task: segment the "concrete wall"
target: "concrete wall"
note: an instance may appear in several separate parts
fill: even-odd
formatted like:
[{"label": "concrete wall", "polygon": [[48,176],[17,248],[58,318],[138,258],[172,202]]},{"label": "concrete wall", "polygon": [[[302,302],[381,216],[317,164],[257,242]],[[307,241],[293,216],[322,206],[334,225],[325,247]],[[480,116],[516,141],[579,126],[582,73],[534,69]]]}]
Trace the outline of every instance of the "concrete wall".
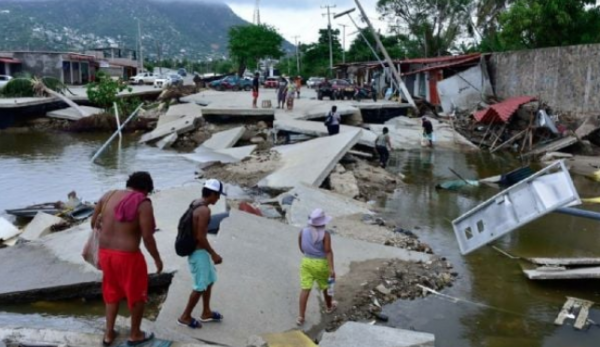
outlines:
[{"label": "concrete wall", "polygon": [[493,54],[490,63],[490,69],[493,83],[496,94],[502,98],[526,95],[536,96],[548,104],[554,109],[581,115],[600,112],[600,44],[595,44],[510,52]]},{"label": "concrete wall", "polygon": [[441,99],[442,108],[445,112],[450,113],[454,106],[462,110],[466,110],[470,111],[475,109],[478,104],[482,101],[482,95],[489,95],[493,94],[492,87],[488,76],[480,64],[439,82],[437,86],[438,93]]},{"label": "concrete wall", "polygon": [[22,65],[22,71],[26,72],[38,77],[55,77],[62,81],[62,58],[60,53],[37,53],[22,52],[13,54],[15,58],[21,61]]}]

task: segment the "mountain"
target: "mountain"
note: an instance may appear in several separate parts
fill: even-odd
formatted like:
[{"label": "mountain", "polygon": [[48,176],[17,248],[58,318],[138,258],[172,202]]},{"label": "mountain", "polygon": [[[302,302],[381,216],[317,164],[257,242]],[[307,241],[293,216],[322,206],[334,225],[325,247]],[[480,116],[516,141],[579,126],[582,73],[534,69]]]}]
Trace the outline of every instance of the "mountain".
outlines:
[{"label": "mountain", "polygon": [[138,18],[141,24],[144,55],[151,58],[156,57],[160,48],[163,57],[195,59],[222,58],[227,52],[227,33],[231,26],[247,24],[244,20],[237,16],[226,4],[203,0],[0,0],[0,50],[72,51],[81,52],[94,48],[114,46],[136,49],[138,37]]}]

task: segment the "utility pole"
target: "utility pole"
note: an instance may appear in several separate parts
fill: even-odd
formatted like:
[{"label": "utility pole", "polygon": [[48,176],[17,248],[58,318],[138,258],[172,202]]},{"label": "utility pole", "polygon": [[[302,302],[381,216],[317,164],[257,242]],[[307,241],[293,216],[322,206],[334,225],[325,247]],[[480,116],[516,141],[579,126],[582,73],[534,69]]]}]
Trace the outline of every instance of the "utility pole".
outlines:
[{"label": "utility pole", "polygon": [[297,70],[297,74],[299,77],[300,73],[300,67],[299,50],[299,42],[296,40],[301,36],[297,36],[297,35],[293,37],[295,41],[296,49],[296,54]]},{"label": "utility pole", "polygon": [[346,63],[345,53],[346,45],[345,46],[346,38],[346,27],[350,26],[348,25],[342,24],[338,24],[343,28],[343,44],[342,42],[343,48],[343,52],[342,50],[343,58],[343,63]]},{"label": "utility pole", "polygon": [[379,48],[381,52],[382,52],[389,67],[397,81],[397,82],[409,104],[416,110],[417,108],[415,103],[411,95],[407,89],[403,81],[399,72],[393,62],[388,52],[382,43],[380,38],[378,32],[376,32],[369,18],[363,8],[359,0],[355,0],[355,2],[371,32],[374,37]]},{"label": "utility pole", "polygon": [[331,11],[330,13],[331,8],[335,8],[337,6],[335,5],[325,5],[327,6],[323,6],[320,8],[325,8],[327,9],[327,13],[322,16],[327,16],[328,20],[328,25],[329,41],[330,61],[330,73],[332,73],[333,69],[333,57],[332,38],[331,17]]},{"label": "utility pole", "polygon": [[138,35],[139,51],[140,71],[144,70],[143,51],[142,36],[141,29],[141,25],[139,17],[138,19]]}]

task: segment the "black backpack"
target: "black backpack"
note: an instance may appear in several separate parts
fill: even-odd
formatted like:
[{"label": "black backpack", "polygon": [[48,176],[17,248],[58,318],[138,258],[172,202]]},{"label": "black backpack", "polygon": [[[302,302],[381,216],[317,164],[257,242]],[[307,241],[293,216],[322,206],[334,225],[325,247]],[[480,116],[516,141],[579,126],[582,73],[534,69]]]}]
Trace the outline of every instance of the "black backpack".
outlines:
[{"label": "black backpack", "polygon": [[194,230],[193,223],[193,214],[195,210],[200,207],[205,205],[202,203],[194,205],[194,202],[192,202],[189,207],[180,219],[178,226],[178,233],[175,242],[175,250],[178,256],[186,257],[191,255],[197,248],[197,241]]},{"label": "black backpack", "polygon": [[331,125],[333,122],[333,116],[331,112],[329,112],[325,120],[324,124],[327,126]]}]

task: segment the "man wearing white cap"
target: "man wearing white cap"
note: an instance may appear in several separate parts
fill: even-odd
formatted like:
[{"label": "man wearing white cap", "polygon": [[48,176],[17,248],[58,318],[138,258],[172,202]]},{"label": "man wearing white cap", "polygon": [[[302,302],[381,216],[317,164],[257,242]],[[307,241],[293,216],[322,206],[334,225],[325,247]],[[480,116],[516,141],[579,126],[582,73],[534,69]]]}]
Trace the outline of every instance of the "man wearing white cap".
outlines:
[{"label": "man wearing white cap", "polygon": [[300,312],[297,322],[298,325],[303,325],[305,321],[305,317],[306,309],[310,293],[315,282],[323,293],[326,305],[326,313],[330,314],[337,308],[337,304],[328,292],[329,286],[329,278],[335,279],[335,275],[333,253],[330,234],[325,230],[325,226],[330,222],[332,218],[326,215],[322,209],[317,208],[310,214],[307,227],[302,230],[299,235],[299,247],[304,256],[302,260],[300,269],[301,285],[301,289],[299,306]]},{"label": "man wearing white cap", "polygon": [[[196,250],[188,258],[189,267],[192,275],[193,285],[193,289],[184,312],[177,321],[180,325],[184,325],[194,329],[201,327],[201,323],[214,322],[219,322],[224,318],[219,312],[211,310],[210,303],[212,287],[217,279],[215,265],[221,264],[223,260],[213,249],[207,239],[208,227],[211,217],[211,212],[208,206],[216,204],[222,195],[225,195],[223,191],[223,184],[219,181],[215,179],[210,179],[205,182],[202,192],[202,199],[198,200],[193,203],[193,228],[195,232],[197,241]],[[199,320],[192,317],[192,312],[202,296],[203,302],[203,310]]]}]

